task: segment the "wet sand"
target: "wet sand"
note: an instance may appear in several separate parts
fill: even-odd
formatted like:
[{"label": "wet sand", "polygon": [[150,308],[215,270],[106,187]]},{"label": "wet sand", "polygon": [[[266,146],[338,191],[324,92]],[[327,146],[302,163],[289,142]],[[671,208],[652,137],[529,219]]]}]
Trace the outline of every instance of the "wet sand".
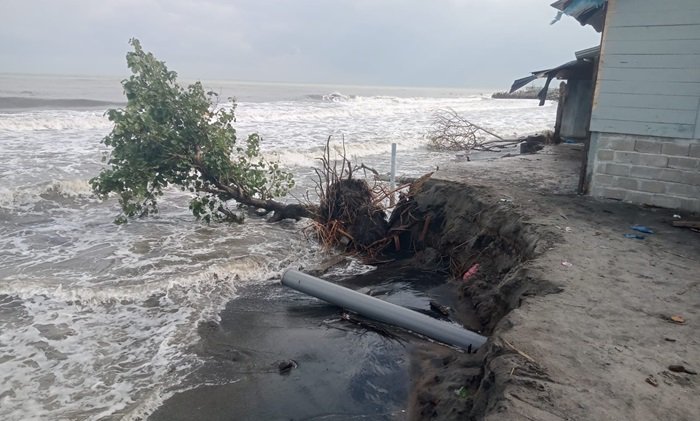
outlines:
[{"label": "wet sand", "polygon": [[[148,419],[155,420],[350,420],[356,419],[391,420],[406,419],[411,383],[411,366],[423,358],[427,348],[448,348],[391,327],[381,326],[397,337],[389,337],[341,319],[341,309],[282,286],[276,282],[266,285],[249,285],[240,291],[240,298],[231,301],[222,313],[220,323],[209,322],[200,326],[201,342],[197,345],[199,354],[208,362],[194,377],[211,386],[202,386],[173,396]],[[429,300],[438,300],[448,305],[455,305],[455,291],[444,284],[446,274],[433,271],[418,271],[411,268],[391,265],[366,274],[342,280],[336,279],[340,284],[437,317],[430,309]],[[292,360],[298,365],[287,373],[280,374],[279,361]]]}]

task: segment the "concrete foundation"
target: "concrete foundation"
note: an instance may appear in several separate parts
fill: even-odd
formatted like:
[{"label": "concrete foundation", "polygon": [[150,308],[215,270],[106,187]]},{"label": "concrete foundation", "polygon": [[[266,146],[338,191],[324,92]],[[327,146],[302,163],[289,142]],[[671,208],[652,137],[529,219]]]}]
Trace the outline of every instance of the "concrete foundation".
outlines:
[{"label": "concrete foundation", "polygon": [[595,197],[610,198],[634,203],[695,212],[700,212],[700,139],[680,139],[592,132],[591,170],[590,194]]}]

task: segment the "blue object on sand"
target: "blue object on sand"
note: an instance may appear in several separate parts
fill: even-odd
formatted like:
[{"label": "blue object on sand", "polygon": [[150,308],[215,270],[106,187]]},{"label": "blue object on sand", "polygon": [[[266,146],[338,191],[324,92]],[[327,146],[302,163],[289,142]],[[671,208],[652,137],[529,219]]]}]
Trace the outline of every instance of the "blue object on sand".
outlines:
[{"label": "blue object on sand", "polygon": [[654,234],[654,231],[651,229],[645,226],[641,225],[634,225],[630,227],[633,230],[644,233],[649,234]]},{"label": "blue object on sand", "polygon": [[638,234],[633,234],[628,233],[624,234],[625,239],[626,238],[644,240],[645,238],[646,237]]}]

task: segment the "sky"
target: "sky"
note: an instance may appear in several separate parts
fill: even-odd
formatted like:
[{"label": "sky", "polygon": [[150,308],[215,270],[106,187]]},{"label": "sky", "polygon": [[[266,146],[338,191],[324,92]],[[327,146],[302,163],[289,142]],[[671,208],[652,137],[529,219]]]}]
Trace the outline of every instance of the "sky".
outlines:
[{"label": "sky", "polygon": [[598,45],[601,37],[589,26],[583,27],[570,16],[551,26],[556,10],[549,6],[552,0],[109,0],[0,0],[0,73],[16,73],[127,76],[125,57],[130,37],[139,38],[145,50],[152,52],[183,77],[192,79],[395,86],[458,87],[488,87],[508,85],[515,78],[574,59],[574,51]]}]

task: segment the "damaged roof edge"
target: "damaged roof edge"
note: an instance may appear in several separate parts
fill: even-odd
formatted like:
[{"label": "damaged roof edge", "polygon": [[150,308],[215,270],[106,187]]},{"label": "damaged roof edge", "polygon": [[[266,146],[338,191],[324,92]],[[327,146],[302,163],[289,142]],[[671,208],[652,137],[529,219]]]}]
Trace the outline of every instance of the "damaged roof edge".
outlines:
[{"label": "damaged roof edge", "polygon": [[593,61],[600,53],[600,46],[593,47],[575,52],[576,60],[571,61],[550,69],[535,71],[529,76],[515,80],[510,89],[509,93],[513,93],[533,81],[540,78],[547,78],[546,83],[538,95],[540,102],[540,106],[544,105],[548,89],[553,78],[570,78],[579,79],[583,77],[592,77]]},{"label": "damaged roof edge", "polygon": [[558,0],[550,5],[559,11],[551,24],[553,24],[560,20],[561,16],[564,14],[571,16],[578,20],[583,25],[591,25],[597,32],[601,32],[603,28],[605,14],[607,7],[607,0]]},{"label": "damaged roof edge", "polygon": [[592,47],[587,49],[581,50],[575,52],[575,56],[577,60],[593,59],[599,56],[600,55],[601,47],[599,44],[598,46]]}]

